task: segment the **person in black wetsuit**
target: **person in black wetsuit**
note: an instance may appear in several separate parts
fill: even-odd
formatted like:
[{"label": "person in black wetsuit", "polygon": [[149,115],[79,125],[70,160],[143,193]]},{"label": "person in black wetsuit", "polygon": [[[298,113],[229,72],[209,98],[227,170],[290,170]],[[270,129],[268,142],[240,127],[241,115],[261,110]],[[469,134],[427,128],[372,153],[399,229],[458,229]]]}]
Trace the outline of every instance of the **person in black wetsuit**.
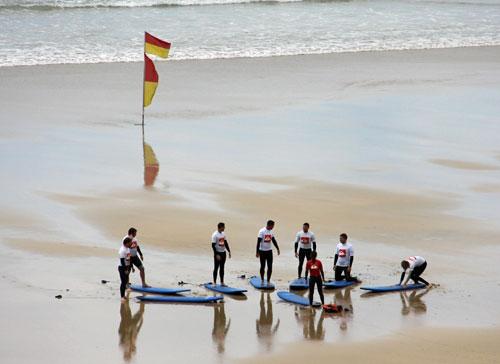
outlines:
[{"label": "person in black wetsuit", "polygon": [[[427,261],[423,257],[419,256],[413,256],[401,262],[402,272],[399,284],[406,288],[407,283],[411,279],[417,284],[421,282],[428,286],[431,284],[421,277],[421,275],[425,270],[427,266]],[[408,273],[405,280],[404,279],[408,269]]]},{"label": "person in black wetsuit", "polygon": [[314,291],[315,284],[317,286],[322,305],[324,305],[324,297],[322,288],[324,279],[324,272],[321,261],[317,260],[317,252],[313,251],[311,254],[311,260],[308,261],[306,265],[305,280],[307,284],[308,275],[310,271],[309,290],[309,297],[310,307],[312,307]]},{"label": "person in black wetsuit", "polygon": [[278,255],[280,255],[280,250],[277,243],[272,230],[274,227],[274,220],[269,220],[264,228],[261,229],[258,234],[256,250],[256,257],[260,259],[260,267],[261,285],[264,285],[264,277],[266,262],[267,264],[267,285],[271,285],[270,281],[272,273],[273,256],[272,249],[272,244],[276,247]]},{"label": "person in black wetsuit", "polygon": [[131,271],[130,248],[132,244],[132,239],[128,238],[123,239],[123,244],[119,251],[119,258],[120,264],[118,267],[121,282],[120,289],[120,293],[122,302],[126,301],[125,293],[129,279],[130,269]]},{"label": "person in black wetsuit", "polygon": [[[345,280],[349,282],[353,281],[360,282],[356,277],[351,276],[352,267],[354,258],[354,250],[351,244],[347,241],[348,237],[344,232],[339,237],[340,241],[337,246],[335,255],[334,260],[334,264],[333,269],[335,273],[335,280],[339,281],[345,278]],[[344,278],[343,273],[345,276]]]},{"label": "person in black wetsuit", "polygon": [[231,259],[231,253],[226,237],[224,230],[225,230],[225,225],[222,221],[217,225],[217,230],[213,233],[212,238],[212,247],[214,254],[213,286],[216,286],[217,273],[219,270],[220,280],[222,286],[226,286],[224,282],[224,269],[226,258],[226,249]]},{"label": "person in black wetsuit", "polygon": [[[316,250],[316,241],[314,233],[311,231],[309,231],[309,223],[303,223],[303,230],[298,232],[294,245],[295,257],[299,259],[298,272],[298,278],[301,278],[302,270],[304,259],[306,259],[306,262],[311,259],[311,252]],[[299,247],[299,251],[297,251]]]}]

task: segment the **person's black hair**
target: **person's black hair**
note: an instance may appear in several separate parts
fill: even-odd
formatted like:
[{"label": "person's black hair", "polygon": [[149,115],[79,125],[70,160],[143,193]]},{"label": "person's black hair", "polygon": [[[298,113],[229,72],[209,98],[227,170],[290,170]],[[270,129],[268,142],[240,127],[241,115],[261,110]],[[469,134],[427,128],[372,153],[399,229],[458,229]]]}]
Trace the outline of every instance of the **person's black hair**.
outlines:
[{"label": "person's black hair", "polygon": [[343,233],[339,235],[341,236],[340,237],[344,238],[345,239],[349,238],[348,237],[347,234]]},{"label": "person's black hair", "polygon": [[267,222],[267,226],[272,225],[273,225],[276,223],[272,220],[268,220]]},{"label": "person's black hair", "polygon": [[132,242],[132,239],[128,237],[126,237],[123,241],[123,245],[124,245],[128,244]]},{"label": "person's black hair", "polygon": [[313,263],[315,263],[317,255],[317,252],[315,251],[314,250],[311,254],[311,258]]},{"label": "person's black hair", "polygon": [[308,222],[306,222],[302,225],[309,227],[310,226]]},{"label": "person's black hair", "polygon": [[219,222],[217,226],[218,230],[219,229],[226,226],[225,225],[223,222]]},{"label": "person's black hair", "polygon": [[131,227],[128,231],[128,235],[131,235],[136,233],[137,231],[135,228]]}]

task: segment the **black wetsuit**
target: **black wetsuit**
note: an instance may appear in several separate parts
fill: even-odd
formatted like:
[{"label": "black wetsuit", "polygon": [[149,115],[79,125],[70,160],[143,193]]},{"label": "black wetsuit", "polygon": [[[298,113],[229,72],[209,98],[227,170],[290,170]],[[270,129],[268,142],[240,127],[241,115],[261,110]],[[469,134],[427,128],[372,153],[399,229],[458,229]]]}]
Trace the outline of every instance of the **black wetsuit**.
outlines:
[{"label": "black wetsuit", "polygon": [[[266,263],[267,263],[267,280],[269,283],[271,278],[272,272],[273,258],[273,254],[272,250],[265,250],[267,251],[260,250],[260,244],[262,240],[263,239],[259,237],[257,240],[257,254],[259,254],[260,260],[260,272],[261,280],[264,280],[264,276]],[[272,242],[278,251],[279,249],[277,242],[273,236],[272,238]]]},{"label": "black wetsuit", "polygon": [[347,269],[347,268],[352,267],[353,261],[353,256],[350,257],[350,263],[349,267],[336,266],[337,261],[338,259],[338,255],[336,254],[334,259],[335,273],[335,281],[339,281],[343,279],[342,274],[346,275],[345,276],[346,281],[350,282],[353,281],[357,281],[357,277],[352,277]]},{"label": "black wetsuit", "polygon": [[[214,284],[216,282],[217,274],[219,270],[219,274],[221,283],[224,282],[224,269],[226,258],[226,252],[218,252],[216,249],[216,244],[212,242],[212,248],[214,252],[214,261],[213,280]],[[228,244],[227,240],[225,240],[224,243],[226,250],[230,253],[229,245]],[[218,255],[220,258],[220,260],[217,259]]]},{"label": "black wetsuit", "polygon": [[[313,249],[311,249],[299,248],[299,258],[298,275],[299,279],[301,277],[303,266],[304,261],[305,259],[307,261],[311,259],[311,254],[313,250],[316,251],[316,241],[312,241],[313,247]],[[298,242],[295,242],[295,253],[297,253],[297,249],[299,244]]]},{"label": "black wetsuit", "polygon": [[[411,279],[417,284],[420,282],[424,283],[425,285],[429,285],[429,282],[419,276],[425,271],[427,264],[426,260],[422,265],[419,266],[414,268],[410,276],[410,280]],[[406,273],[406,271],[405,271],[401,273],[400,285],[402,281],[403,282],[404,277]]]},{"label": "black wetsuit", "polygon": [[[124,258],[120,258],[121,264],[118,268],[119,273],[121,282],[120,289],[120,291],[121,297],[125,297],[125,291],[127,287],[127,285],[129,281],[129,276],[131,268],[131,266],[127,264],[127,260]],[[125,271],[128,271],[129,274],[126,274]]]},{"label": "black wetsuit", "polygon": [[319,260],[315,259],[315,263],[312,263],[312,260],[309,261],[307,267],[306,265],[306,270],[305,277],[307,281],[308,273],[309,273],[308,268],[311,266],[310,263],[315,264],[317,262],[319,262],[320,266],[320,275],[311,275],[309,279],[309,301],[311,306],[312,306],[314,293],[314,288],[316,284],[320,298],[320,299],[323,305],[324,305],[323,285],[324,275],[322,264]]}]

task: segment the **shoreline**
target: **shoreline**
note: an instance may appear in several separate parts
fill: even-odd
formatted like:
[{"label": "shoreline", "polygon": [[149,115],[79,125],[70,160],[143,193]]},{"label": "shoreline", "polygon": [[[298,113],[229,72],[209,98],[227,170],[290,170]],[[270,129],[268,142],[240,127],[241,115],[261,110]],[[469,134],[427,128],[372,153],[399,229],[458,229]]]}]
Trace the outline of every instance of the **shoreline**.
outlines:
[{"label": "shoreline", "polygon": [[[290,54],[262,56],[249,57],[251,56],[246,56],[211,58],[189,58],[177,59],[173,57],[169,57],[168,60],[159,59],[155,59],[155,63],[174,62],[188,62],[211,61],[238,60],[250,60],[261,59],[278,58],[301,57],[330,56],[346,54],[386,53],[387,52],[416,52],[456,50],[462,50],[484,48],[495,48],[500,47],[500,44],[487,44],[483,45],[469,45],[442,47],[412,48],[390,49],[356,50],[350,50],[331,52],[316,53]],[[58,66],[93,65],[126,64],[144,63],[141,61],[102,61],[98,62],[89,62],[79,63],[75,62],[71,63],[47,63],[35,64],[13,65],[0,65],[0,68],[33,67]]]}]

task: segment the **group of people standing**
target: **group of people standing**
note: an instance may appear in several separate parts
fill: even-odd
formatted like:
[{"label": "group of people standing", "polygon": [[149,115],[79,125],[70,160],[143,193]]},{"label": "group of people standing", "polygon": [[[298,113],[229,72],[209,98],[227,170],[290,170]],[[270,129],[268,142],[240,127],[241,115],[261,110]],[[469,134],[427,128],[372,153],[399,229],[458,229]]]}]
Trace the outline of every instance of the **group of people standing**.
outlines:
[{"label": "group of people standing", "polygon": [[[309,273],[309,298],[312,305],[314,287],[317,286],[322,303],[324,303],[324,298],[322,290],[323,282],[325,280],[323,267],[321,261],[317,259],[317,245],[315,234],[309,230],[310,226],[307,222],[303,224],[302,230],[298,232],[294,244],[295,257],[299,259],[298,270],[298,278],[301,278],[304,264],[306,260],[305,279],[307,285]],[[260,259],[260,269],[261,285],[266,285],[271,286],[271,279],[273,267],[273,245],[280,256],[280,249],[276,240],[273,230],[275,224],[273,220],[268,220],[265,227],[258,231],[256,249],[256,257]],[[347,242],[348,237],[344,233],[340,235],[340,242],[337,246],[333,268],[336,280],[346,279],[348,281],[357,281],[357,277],[352,277],[350,273],[354,258],[354,251],[352,245]],[[225,224],[221,221],[212,236],[212,247],[214,254],[213,285],[216,286],[217,278],[218,274],[220,278],[220,284],[225,286],[224,279],[224,267],[226,259],[226,250],[231,255],[225,233]]]},{"label": "group of people standing", "polygon": [[[297,235],[294,244],[295,257],[299,259],[298,268],[298,278],[302,278],[303,265],[306,260],[305,273],[305,283],[309,283],[309,301],[312,306],[315,285],[318,290],[322,304],[324,304],[324,296],[322,291],[323,283],[325,279],[323,266],[321,261],[317,259],[317,245],[315,234],[309,230],[310,226],[306,221]],[[129,282],[129,273],[135,271],[134,265],[139,269],[143,287],[148,287],[145,277],[145,269],[142,262],[144,257],[136,239],[137,231],[133,226],[123,240],[123,244],[119,252],[120,264],[118,268],[121,281],[120,292],[123,302],[125,298],[125,292]],[[256,257],[260,259],[260,269],[261,285],[271,285],[271,279],[273,267],[273,245],[280,256],[280,250],[273,231],[275,224],[273,220],[268,220],[265,226],[257,234]],[[224,279],[225,264],[227,257],[231,258],[231,253],[225,232],[225,224],[221,221],[217,226],[217,230],[213,233],[211,242],[214,256],[213,285],[216,286],[217,277],[219,274],[221,286],[226,286]],[[351,275],[354,258],[354,248],[348,241],[348,236],[343,232],[339,238],[339,242],[336,248],[333,269],[335,273],[335,280],[360,281]],[[422,282],[428,285],[429,283],[420,277],[427,265],[426,259],[418,256],[414,256],[402,261],[401,265],[403,270],[399,284],[405,287],[411,278],[415,283]],[[407,269],[409,272],[404,280]]]}]

